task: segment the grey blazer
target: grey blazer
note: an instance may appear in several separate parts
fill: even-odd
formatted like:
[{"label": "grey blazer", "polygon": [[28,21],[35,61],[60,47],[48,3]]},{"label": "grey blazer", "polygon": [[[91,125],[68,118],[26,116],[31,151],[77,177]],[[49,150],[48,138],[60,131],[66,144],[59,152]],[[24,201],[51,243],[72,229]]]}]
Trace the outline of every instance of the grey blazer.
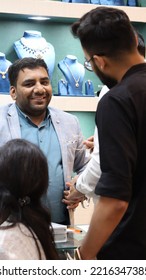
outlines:
[{"label": "grey blazer", "polygon": [[[70,114],[60,110],[50,107],[49,106],[50,115],[51,113],[51,118],[59,140],[61,149],[64,174],[65,182],[71,180],[72,172],[76,172],[78,174],[83,171],[88,161],[85,155],[85,149],[82,144],[83,138],[79,124],[78,119],[74,116]],[[11,103],[0,107],[0,146],[1,146],[11,139],[21,138],[21,132],[20,127],[19,120],[15,103]]]}]

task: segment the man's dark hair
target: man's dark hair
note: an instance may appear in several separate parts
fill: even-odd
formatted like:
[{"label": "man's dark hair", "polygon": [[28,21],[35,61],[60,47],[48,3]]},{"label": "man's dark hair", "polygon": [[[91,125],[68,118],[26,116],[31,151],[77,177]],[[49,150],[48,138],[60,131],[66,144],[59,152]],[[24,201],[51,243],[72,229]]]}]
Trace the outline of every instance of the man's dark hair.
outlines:
[{"label": "man's dark hair", "polygon": [[44,67],[47,72],[49,75],[47,66],[44,60],[43,59],[28,57],[26,57],[24,58],[16,60],[12,65],[11,64],[8,70],[8,76],[10,83],[11,86],[16,86],[19,73],[22,69],[22,71],[26,68],[30,69],[34,69],[40,67]]},{"label": "man's dark hair", "polygon": [[95,54],[100,55],[105,55],[114,58],[119,57],[120,54],[133,50],[136,46],[136,43],[134,29],[126,13],[122,10],[110,7],[98,7],[83,15],[77,22],[73,23],[71,28],[74,36],[80,39],[83,49],[87,50],[87,51],[91,56]]}]

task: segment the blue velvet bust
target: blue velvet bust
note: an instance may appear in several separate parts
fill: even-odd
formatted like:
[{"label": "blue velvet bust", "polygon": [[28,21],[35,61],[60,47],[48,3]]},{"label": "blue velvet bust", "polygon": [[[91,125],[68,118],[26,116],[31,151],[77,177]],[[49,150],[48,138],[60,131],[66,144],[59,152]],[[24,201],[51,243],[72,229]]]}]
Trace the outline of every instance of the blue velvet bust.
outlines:
[{"label": "blue velvet bust", "polygon": [[52,78],[53,70],[54,72],[55,59],[55,55],[54,46],[53,48],[52,44],[48,43],[44,37],[43,39],[41,32],[32,30],[26,30],[24,33],[22,38],[14,43],[14,48],[19,59],[20,58],[29,57],[40,58],[44,59],[48,67],[48,68],[50,79]]},{"label": "blue velvet bust", "polygon": [[8,69],[9,67],[12,63],[8,60],[6,58],[5,54],[0,52],[0,93],[3,94],[9,94],[10,85],[8,77]]}]

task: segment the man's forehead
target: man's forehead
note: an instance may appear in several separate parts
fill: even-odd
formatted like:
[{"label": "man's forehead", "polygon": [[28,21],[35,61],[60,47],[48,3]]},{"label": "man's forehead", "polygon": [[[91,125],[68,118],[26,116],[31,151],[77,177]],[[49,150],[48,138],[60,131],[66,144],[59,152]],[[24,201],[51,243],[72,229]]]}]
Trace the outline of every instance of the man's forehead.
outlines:
[{"label": "man's forehead", "polygon": [[34,79],[38,77],[41,78],[49,79],[49,77],[48,73],[45,68],[41,67],[34,68],[32,69],[26,67],[22,69],[19,72],[18,77],[25,77],[27,79]]}]

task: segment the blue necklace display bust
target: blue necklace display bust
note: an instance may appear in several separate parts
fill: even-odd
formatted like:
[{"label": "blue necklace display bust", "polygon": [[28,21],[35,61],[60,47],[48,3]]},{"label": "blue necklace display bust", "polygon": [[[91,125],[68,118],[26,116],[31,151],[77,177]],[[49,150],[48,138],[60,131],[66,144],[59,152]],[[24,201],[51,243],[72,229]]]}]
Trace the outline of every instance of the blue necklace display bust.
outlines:
[{"label": "blue necklace display bust", "polygon": [[5,94],[9,94],[10,85],[8,77],[8,69],[9,67],[12,63],[8,60],[6,58],[5,54],[0,52],[0,93]]},{"label": "blue necklace display bust", "polygon": [[46,63],[47,64],[50,78],[51,80],[54,69],[55,61],[55,54],[54,47],[43,38],[41,32],[32,30],[28,30],[26,31],[25,31],[22,38],[14,43],[14,48],[17,54],[18,58],[30,57],[39,58],[43,58]]},{"label": "blue necklace display bust", "polygon": [[83,85],[85,73],[85,69],[83,65],[80,63],[78,61],[77,57],[73,55],[66,55],[66,56],[63,60],[58,63],[58,67],[64,75],[65,79],[66,80],[62,79],[58,82],[58,95],[66,96],[95,96],[94,93],[94,91],[92,81],[89,80],[85,82],[85,95],[83,92]]}]

